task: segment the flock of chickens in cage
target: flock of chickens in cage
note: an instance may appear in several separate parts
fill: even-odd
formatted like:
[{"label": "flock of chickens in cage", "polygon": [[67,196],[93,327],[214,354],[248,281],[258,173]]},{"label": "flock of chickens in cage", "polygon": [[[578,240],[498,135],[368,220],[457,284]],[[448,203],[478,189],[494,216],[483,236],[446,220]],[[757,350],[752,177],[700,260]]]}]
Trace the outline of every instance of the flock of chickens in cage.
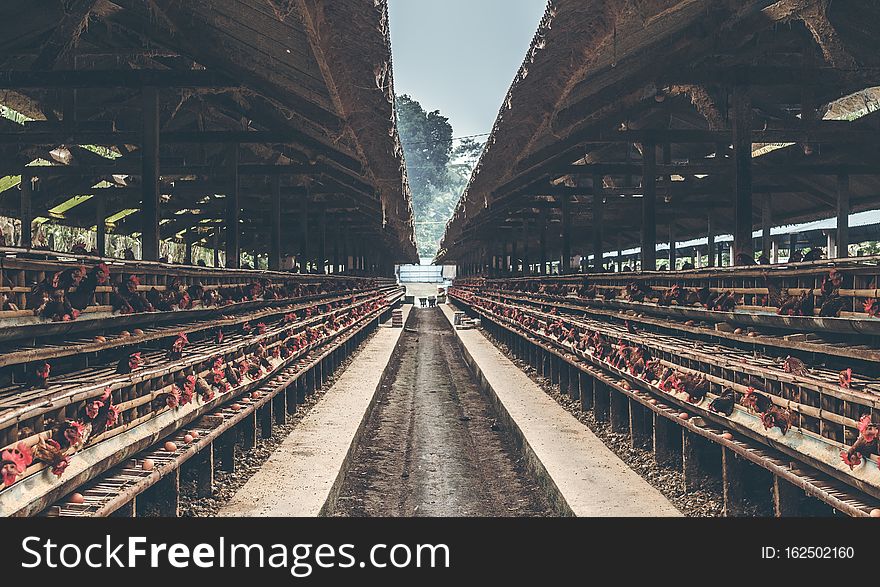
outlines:
[{"label": "flock of chickens in cage", "polygon": [[[515,322],[526,331],[550,337],[583,353],[587,353],[616,369],[647,381],[662,391],[679,395],[695,405],[703,403],[711,389],[710,383],[703,374],[678,370],[651,356],[650,350],[620,339],[616,342],[599,332],[574,325],[567,326],[561,318],[543,320],[516,307],[477,297],[466,289],[458,289],[457,294],[469,303],[493,314]],[[759,299],[761,306],[775,306],[779,315],[837,317],[845,305],[845,299],[840,293],[845,277],[842,272],[833,269],[822,279],[818,294],[808,288],[792,296],[765,273],[764,279],[769,293]],[[790,409],[777,405],[764,388],[760,379],[750,376],[745,391],[739,394],[731,387],[725,387],[705,406],[712,412],[731,417],[737,403],[758,416],[765,429],[778,429],[784,436],[796,422],[796,415]],[[658,305],[700,306],[709,310],[732,311],[740,301],[733,291],[712,292],[709,287],[687,288],[675,283],[666,290],[655,290],[643,282],[635,281],[618,290],[618,297],[633,302],[653,301]],[[545,283],[535,280],[517,280],[486,283],[461,280],[458,285],[476,286],[484,290],[562,297],[573,295],[583,299],[614,299],[614,294],[603,296],[597,286],[584,279],[581,284],[561,283]],[[870,414],[864,414],[858,424],[859,437],[851,447],[841,453],[842,461],[852,469],[861,464],[871,455],[880,455],[880,430]],[[816,377],[801,359],[788,355],[782,361],[780,367],[785,373],[799,377]],[[844,389],[855,389],[852,368],[846,368],[838,373],[837,384]],[[872,298],[864,303],[865,312],[872,317],[880,317],[880,302]],[[557,315],[557,307],[548,306],[540,308],[543,314]],[[626,321],[628,332],[635,333],[635,327]]]},{"label": "flock of chickens in cage", "polygon": [[[225,393],[232,397],[241,386],[260,380],[300,353],[388,303],[382,297],[357,304],[354,295],[346,300],[335,300],[285,313],[270,326],[263,322],[245,321],[237,327],[242,338],[260,337],[253,352],[239,351],[237,356],[227,360],[220,354],[211,361],[210,374],[202,377],[196,364],[179,371],[173,383],[151,402],[151,411],[157,412],[166,408],[176,410],[196,401],[206,403]],[[61,477],[75,453],[99,438],[100,434],[117,426],[123,418],[113,400],[114,390],[118,397],[125,385],[105,388],[99,397],[81,402],[74,417],[44,418],[42,433],[37,434],[27,426],[19,426],[17,437],[22,440],[0,451],[0,471],[4,487],[12,485],[36,462],[45,463],[54,476]],[[246,286],[221,287],[209,290],[197,284],[185,287],[175,278],[167,289],[160,293],[155,287],[145,293],[138,290],[139,279],[133,276],[114,285],[111,297],[115,311],[121,313],[182,310],[192,307],[194,299],[205,305],[227,305],[234,302],[264,300],[284,300],[330,293],[351,294],[376,285],[373,281],[340,279],[328,282],[273,284],[267,279],[261,279]],[[31,296],[42,303],[31,306],[35,314],[50,320],[75,320],[82,309],[94,303],[95,286],[107,283],[110,274],[106,265],[100,263],[90,270],[77,266],[58,272],[33,286]],[[48,360],[29,365],[23,389],[50,387],[52,368]],[[116,365],[116,374],[133,374],[148,365],[144,351],[127,351]],[[164,353],[167,361],[181,361],[190,345],[190,334],[182,331],[172,338]],[[221,328],[216,328],[201,344],[220,346],[229,337]],[[295,334],[290,333],[296,325],[326,315],[322,323],[315,325],[308,324]],[[277,342],[269,342],[276,334]],[[144,334],[136,328],[134,334]]]}]

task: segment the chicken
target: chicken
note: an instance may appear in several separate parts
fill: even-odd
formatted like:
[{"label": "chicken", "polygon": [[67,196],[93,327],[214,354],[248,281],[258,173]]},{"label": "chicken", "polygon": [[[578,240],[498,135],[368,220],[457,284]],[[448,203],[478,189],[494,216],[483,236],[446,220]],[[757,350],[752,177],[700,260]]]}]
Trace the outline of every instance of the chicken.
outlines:
[{"label": "chicken", "polygon": [[70,456],[66,455],[59,442],[51,438],[41,438],[33,448],[33,457],[38,460],[47,464],[54,475],[61,476],[70,463]]},{"label": "chicken", "polygon": [[202,402],[208,402],[212,400],[215,393],[213,389],[203,377],[198,377],[195,382],[195,390],[198,394]]},{"label": "chicken", "polygon": [[864,312],[868,314],[871,317],[876,318],[880,318],[880,300],[873,298],[868,298],[864,303]]},{"label": "chicken", "polygon": [[68,297],[71,306],[80,312],[89,306],[93,303],[96,289],[99,285],[105,285],[109,280],[110,273],[107,264],[101,263],[92,268],[78,285],[75,292],[71,292]]},{"label": "chicken", "polygon": [[0,455],[0,474],[2,474],[3,484],[7,487],[11,485],[25,472],[27,468],[33,461],[33,455],[30,448],[23,442],[19,442],[15,447],[4,449]]},{"label": "chicken", "polygon": [[856,466],[860,465],[863,459],[871,455],[880,453],[880,438],[878,438],[879,427],[872,422],[870,414],[866,414],[861,417],[858,425],[859,437],[849,450],[840,453],[843,461],[846,464],[852,469]]},{"label": "chicken", "polygon": [[793,416],[790,410],[774,405],[761,414],[761,420],[764,428],[768,430],[774,427],[778,427],[784,436],[792,425]]},{"label": "chicken", "polygon": [[177,336],[173,343],[169,352],[169,355],[172,360],[178,360],[182,358],[184,349],[189,343],[187,334],[180,332]]},{"label": "chicken", "polygon": [[787,373],[797,376],[807,376],[811,373],[803,361],[795,357],[788,355],[783,362],[783,370]]},{"label": "chicken", "polygon": [[118,408],[112,404],[111,395],[111,387],[106,387],[101,397],[87,402],[83,409],[81,420],[91,422],[92,427],[91,434],[97,434],[116,425],[118,417]]},{"label": "chicken", "polygon": [[29,388],[40,388],[44,389],[48,387],[49,378],[51,371],[51,365],[47,362],[44,361],[43,363],[36,365],[34,370],[28,374],[26,386]]},{"label": "chicken", "polygon": [[698,404],[704,399],[710,388],[710,384],[704,375],[690,374],[685,374],[676,378],[673,383],[673,387],[676,393],[686,393],[688,396],[687,400],[691,403]]},{"label": "chicken", "polygon": [[152,303],[137,289],[141,284],[136,276],[130,276],[124,282],[114,284],[111,296],[111,303],[114,310],[124,314],[147,312],[155,309]]},{"label": "chicken", "polygon": [[634,302],[640,302],[644,301],[646,297],[653,297],[654,293],[653,289],[648,285],[642,282],[633,282],[626,286],[623,292],[625,298]]},{"label": "chicken", "polygon": [[139,367],[146,363],[140,352],[130,353],[129,357],[124,357],[118,362],[117,366],[116,373],[121,374],[127,374],[132,372]]},{"label": "chicken", "polygon": [[776,307],[778,315],[799,316],[812,316],[814,312],[814,300],[812,292],[804,292],[798,295],[790,295],[783,292],[775,280],[771,279],[767,273],[763,275],[765,284],[768,289],[768,294],[767,298],[770,306]]},{"label": "chicken", "polygon": [[718,397],[717,397],[710,403],[708,407],[710,411],[728,416],[733,414],[735,402],[735,394],[733,390],[729,388],[725,388]]},{"label": "chicken", "polygon": [[222,343],[224,339],[224,334],[221,328],[218,328],[215,333],[214,336],[214,342],[217,344],[222,344]]},{"label": "chicken", "polygon": [[771,399],[767,396],[758,392],[753,388],[749,387],[744,395],[741,403],[752,412],[760,414],[763,414],[769,411],[774,405]]}]

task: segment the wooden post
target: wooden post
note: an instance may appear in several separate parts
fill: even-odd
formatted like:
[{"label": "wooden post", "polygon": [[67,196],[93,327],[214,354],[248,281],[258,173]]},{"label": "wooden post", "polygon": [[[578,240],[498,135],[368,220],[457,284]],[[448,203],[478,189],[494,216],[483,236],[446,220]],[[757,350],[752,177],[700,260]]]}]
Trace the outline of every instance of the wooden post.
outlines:
[{"label": "wooden post", "polygon": [[639,402],[632,398],[628,398],[629,408],[629,426],[631,438],[631,445],[635,448],[649,448],[651,445],[651,437],[648,422],[649,415],[654,413],[647,409]]},{"label": "wooden post", "polygon": [[603,422],[608,421],[610,409],[610,391],[607,384],[598,379],[594,379],[593,386],[593,409],[596,422]]},{"label": "wooden post", "polygon": [[[309,230],[309,217],[310,183],[306,181],[305,188],[305,192],[302,196],[300,203],[300,259],[299,264],[301,273],[308,273],[308,264],[310,256],[309,247],[310,243]],[[356,269],[362,268],[356,264]]]},{"label": "wooden post", "polygon": [[771,194],[765,192],[762,203],[762,255],[769,259],[771,256],[771,239],[772,217],[772,207]]},{"label": "wooden post", "polygon": [[157,482],[143,493],[138,496],[138,514],[142,512],[149,517],[177,517],[179,513],[180,477],[180,469],[175,469],[165,475]]},{"label": "wooden post", "polygon": [[629,410],[629,397],[615,389],[609,388],[609,416],[612,431],[622,433],[628,430],[630,417]]},{"label": "wooden post", "polygon": [[734,157],[734,244],[731,256],[733,265],[737,265],[738,256],[754,257],[754,247],[752,235],[753,227],[752,161],[752,140],[751,136],[752,110],[749,88],[741,86],[735,86],[732,98],[732,116]]},{"label": "wooden post", "polygon": [[181,465],[181,477],[184,483],[194,482],[197,497],[209,497],[213,494],[214,482],[213,476],[214,464],[214,460],[213,451],[211,445],[203,448],[192,457]]},{"label": "wooden post", "polygon": [[838,187],[837,210],[837,232],[836,245],[838,258],[848,258],[849,234],[850,196],[850,184],[848,175],[843,174],[838,176],[837,181]]},{"label": "wooden post", "polygon": [[656,147],[654,141],[648,141],[643,144],[643,198],[641,236],[641,265],[642,271],[656,271]]},{"label": "wooden post", "polygon": [[540,233],[540,260],[541,264],[538,273],[540,275],[550,274],[547,266],[548,260],[547,256],[546,239],[548,216],[548,212],[546,207],[542,207],[540,211],[541,232]]},{"label": "wooden post", "polygon": [[685,491],[692,491],[700,488],[708,476],[706,473],[706,463],[704,463],[703,447],[707,440],[692,432],[682,426],[682,461],[683,479]]},{"label": "wooden post", "polygon": [[241,231],[240,224],[240,185],[238,169],[240,154],[240,148],[238,144],[233,144],[230,149],[230,187],[226,197],[226,267],[236,269],[240,267],[240,259],[241,255],[240,242]]},{"label": "wooden post", "polygon": [[327,245],[326,238],[327,234],[326,225],[327,225],[326,218],[326,209],[321,207],[319,219],[319,253],[320,257],[318,265],[318,273],[323,274],[327,274],[327,269],[326,265],[327,259]]},{"label": "wooden post", "polygon": [[570,211],[570,198],[566,195],[562,197],[562,244],[561,249],[559,275],[571,273],[571,234]]},{"label": "wooden post", "polygon": [[726,517],[742,516],[746,512],[743,506],[744,494],[744,477],[747,472],[745,461],[728,448],[722,446],[722,473],[723,495],[723,512]]},{"label": "wooden post", "polygon": [[669,234],[669,242],[668,269],[673,272],[676,268],[676,250],[675,227],[673,222],[670,222],[668,226]]},{"label": "wooden post", "polygon": [[774,513],[776,517],[797,517],[802,515],[805,498],[806,496],[803,490],[774,474],[773,479],[773,497]]},{"label": "wooden post", "polygon": [[239,428],[243,450],[251,450],[256,444],[257,432],[257,421],[256,410],[250,412],[247,416],[243,418],[239,424]]},{"label": "wooden post", "polygon": [[106,198],[99,194],[95,197],[96,209],[96,248],[98,255],[102,257],[106,256]]},{"label": "wooden post", "polygon": [[582,371],[579,374],[579,384],[580,406],[582,411],[586,411],[592,409],[593,404],[594,390],[593,391],[594,378],[589,374]]},{"label": "wooden post", "polygon": [[33,220],[32,205],[32,195],[33,185],[31,176],[23,173],[21,177],[20,211],[21,223],[21,240],[20,247],[28,249],[32,247],[32,224]]},{"label": "wooden post", "polygon": [[157,261],[159,257],[159,223],[160,219],[159,208],[159,135],[160,125],[158,88],[153,87],[144,87],[142,96],[143,100],[142,111],[143,124],[142,143],[142,193],[141,226],[142,260]]},{"label": "wooden post", "polygon": [[261,438],[266,439],[271,438],[272,434],[272,427],[274,422],[273,407],[273,402],[268,400],[258,411],[259,425]]},{"label": "wooden post", "polygon": [[715,247],[715,228],[713,224],[712,214],[710,213],[707,217],[707,257],[708,267],[712,268],[716,266]]},{"label": "wooden post", "polygon": [[595,273],[601,273],[603,269],[603,251],[604,253],[603,238],[604,208],[604,200],[603,177],[597,173],[592,176],[592,183],[593,227],[592,231],[593,241],[594,267]]},{"label": "wooden post", "polygon": [[675,443],[673,442],[672,435],[673,428],[679,427],[668,420],[668,419],[653,412],[653,446],[655,462],[662,466],[671,464],[676,460],[675,455]]},{"label": "wooden post", "polygon": [[279,173],[271,176],[272,188],[271,213],[271,240],[270,253],[268,263],[270,270],[280,270],[281,266],[281,182]]},{"label": "wooden post", "polygon": [[219,243],[220,239],[220,223],[216,223],[214,228],[213,237],[213,266],[216,268],[220,267],[220,247]]}]

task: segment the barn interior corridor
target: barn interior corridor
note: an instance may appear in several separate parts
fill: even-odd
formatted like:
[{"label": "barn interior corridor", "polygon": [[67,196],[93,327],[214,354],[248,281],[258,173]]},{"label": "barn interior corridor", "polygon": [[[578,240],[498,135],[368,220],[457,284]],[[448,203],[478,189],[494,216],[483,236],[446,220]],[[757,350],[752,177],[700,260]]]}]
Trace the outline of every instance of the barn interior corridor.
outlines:
[{"label": "barn interior corridor", "polygon": [[451,326],[438,307],[411,311],[401,340],[350,468],[347,472],[335,513],[346,516],[535,516],[550,514],[546,497],[529,474],[507,431],[500,425],[489,401],[481,392],[463,358]]}]

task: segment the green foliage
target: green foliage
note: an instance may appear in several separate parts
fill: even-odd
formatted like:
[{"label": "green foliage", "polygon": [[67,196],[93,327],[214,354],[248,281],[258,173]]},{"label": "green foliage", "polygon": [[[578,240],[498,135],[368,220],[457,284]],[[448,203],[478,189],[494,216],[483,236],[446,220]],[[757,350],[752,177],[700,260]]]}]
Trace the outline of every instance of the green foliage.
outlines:
[{"label": "green foliage", "polygon": [[416,227],[416,239],[421,257],[433,257],[436,252],[446,224],[454,209],[457,201],[466,186],[483,146],[473,139],[463,139],[455,146],[452,127],[447,118],[441,115],[439,111],[428,112],[415,100],[406,94],[397,97],[398,126],[406,160],[408,177],[412,193]]}]

